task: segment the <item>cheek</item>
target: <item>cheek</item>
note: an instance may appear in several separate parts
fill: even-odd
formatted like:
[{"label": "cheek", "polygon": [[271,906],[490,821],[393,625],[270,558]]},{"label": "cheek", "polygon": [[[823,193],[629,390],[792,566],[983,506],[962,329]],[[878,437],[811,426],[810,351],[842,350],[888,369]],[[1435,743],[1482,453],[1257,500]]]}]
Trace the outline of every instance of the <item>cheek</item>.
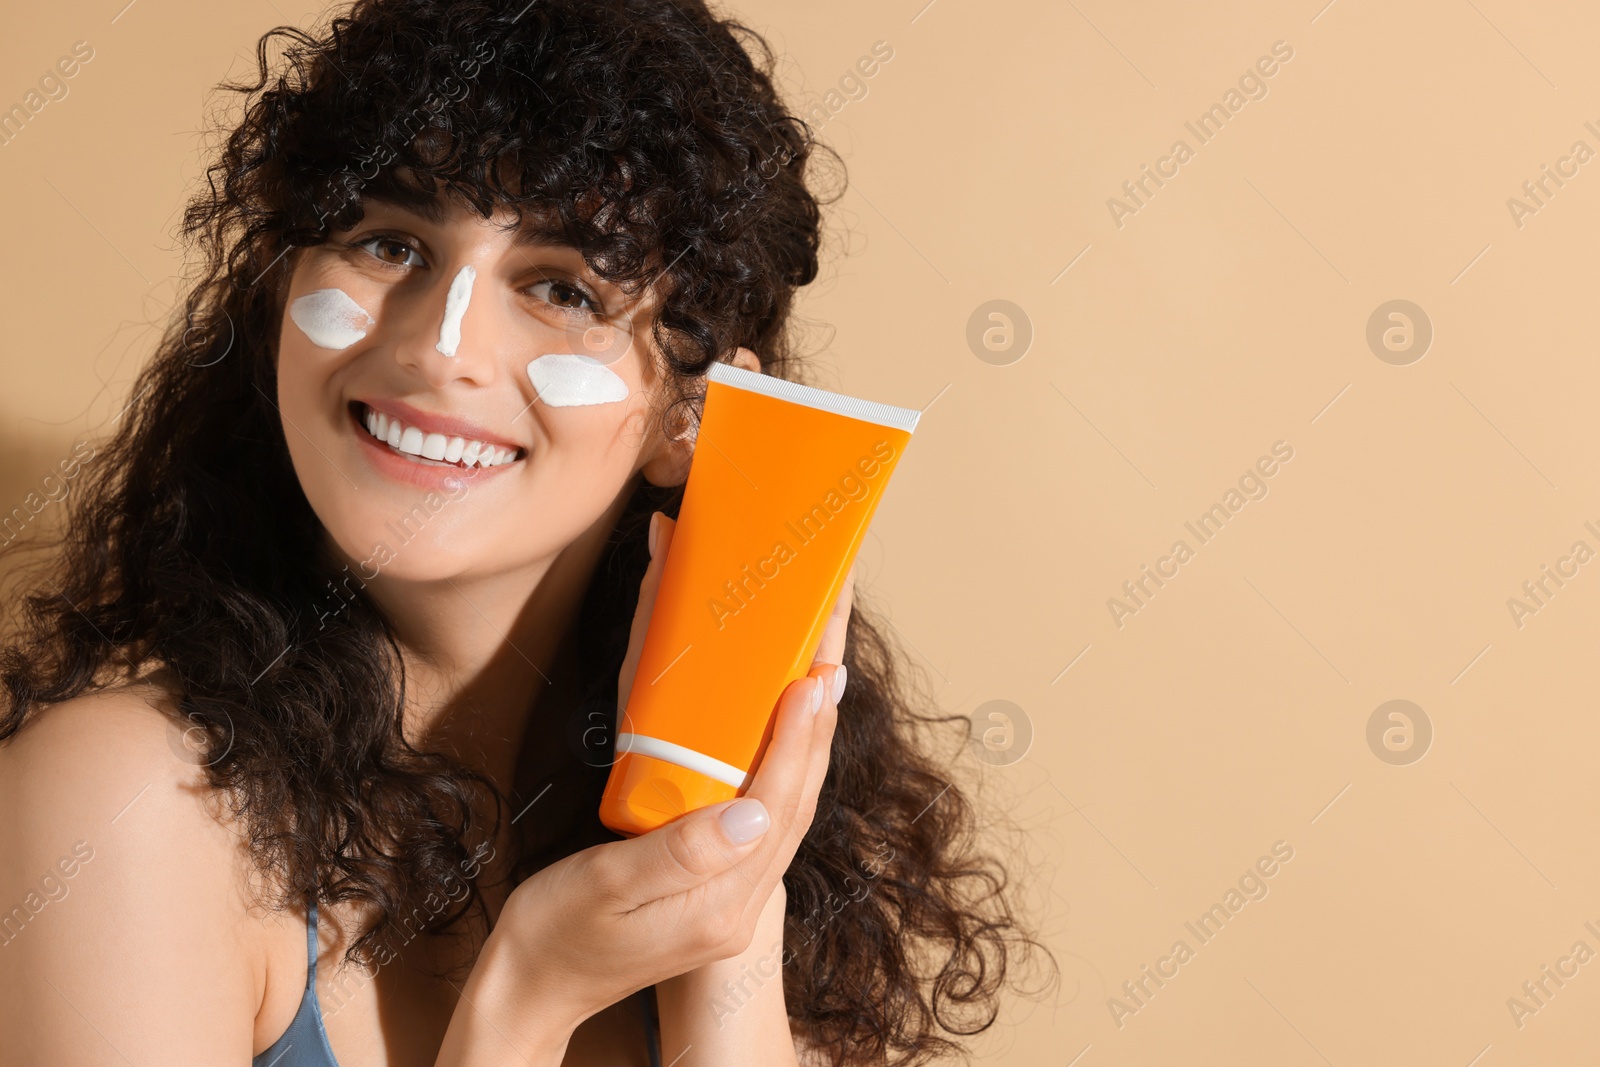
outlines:
[{"label": "cheek", "polygon": [[351,553],[359,549],[371,550],[371,529],[364,513],[365,495],[353,490],[364,481],[349,452],[345,412],[331,383],[341,367],[348,362],[347,356],[317,347],[285,316],[278,343],[276,397],[272,397],[295,475],[309,504],[340,547]]},{"label": "cheek", "polygon": [[638,396],[621,403],[551,409],[541,413],[544,449],[533,453],[524,505],[547,522],[552,515],[564,513],[576,521],[575,531],[588,527],[611,504],[642,465],[641,453],[648,441],[649,414],[647,397]]},{"label": "cheek", "polygon": [[634,388],[610,366],[595,357],[579,353],[549,353],[532,360],[526,365],[526,373],[541,403],[550,408],[609,406],[625,402],[634,395]]},{"label": "cheek", "polygon": [[313,345],[332,351],[340,351],[363,339],[377,321],[353,296],[340,287],[327,287],[306,293],[290,301],[286,316]]},{"label": "cheek", "polygon": [[327,432],[323,408],[327,406],[328,386],[336,370],[345,360],[338,354],[314,345],[286,316],[277,347],[277,395],[274,400],[278,407],[286,438],[292,450],[311,448],[307,435],[325,447],[322,438]]},{"label": "cheek", "polygon": [[625,362],[606,363],[582,353],[547,353],[526,363],[525,372],[534,389],[542,421],[566,464],[572,461],[598,470],[626,463],[631,465],[647,442],[651,423],[650,396],[640,383],[636,368]]},{"label": "cheek", "polygon": [[277,412],[292,466],[305,497],[324,524],[335,530],[343,525],[337,512],[341,504],[340,485],[347,485],[329,457],[333,446],[333,440],[317,410],[317,388],[301,362],[286,352],[280,359],[278,381]]},{"label": "cheek", "polygon": [[549,454],[544,458],[551,460],[563,470],[586,469],[595,473],[615,469],[623,470],[633,464],[648,441],[650,418],[647,396],[633,392],[626,400],[612,403],[552,408],[543,412],[542,421],[549,438]]},{"label": "cheek", "polygon": [[[300,411],[314,410],[337,376],[370,346],[370,339],[381,326],[386,292],[382,287],[341,270],[324,255],[307,260],[297,272],[280,318],[277,345],[280,403],[294,403]],[[300,417],[285,406],[284,412],[291,420]],[[316,437],[310,425],[301,427]]]}]

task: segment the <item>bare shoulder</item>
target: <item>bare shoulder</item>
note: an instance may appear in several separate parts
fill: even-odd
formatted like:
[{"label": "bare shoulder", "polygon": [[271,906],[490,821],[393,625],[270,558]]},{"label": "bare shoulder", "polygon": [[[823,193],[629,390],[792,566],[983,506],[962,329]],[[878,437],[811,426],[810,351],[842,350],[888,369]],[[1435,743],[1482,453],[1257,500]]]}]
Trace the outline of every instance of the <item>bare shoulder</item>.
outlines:
[{"label": "bare shoulder", "polygon": [[[0,750],[0,805],[22,821],[10,827],[0,824],[0,834],[68,833],[93,827],[103,841],[111,834],[183,853],[185,858],[199,860],[208,847],[221,839],[214,834],[163,843],[162,818],[195,823],[182,828],[192,830],[207,822],[219,823],[220,804],[207,783],[201,758],[186,742],[185,732],[168,694],[153,685],[112,687],[38,710]],[[134,817],[139,807],[158,811],[160,819]]]},{"label": "bare shoulder", "polygon": [[242,1062],[248,1058],[265,975],[259,938],[250,933],[249,855],[192,750],[186,747],[180,721],[162,690],[146,686],[111,688],[38,710],[0,751],[0,1032],[23,1035],[20,1062]]}]

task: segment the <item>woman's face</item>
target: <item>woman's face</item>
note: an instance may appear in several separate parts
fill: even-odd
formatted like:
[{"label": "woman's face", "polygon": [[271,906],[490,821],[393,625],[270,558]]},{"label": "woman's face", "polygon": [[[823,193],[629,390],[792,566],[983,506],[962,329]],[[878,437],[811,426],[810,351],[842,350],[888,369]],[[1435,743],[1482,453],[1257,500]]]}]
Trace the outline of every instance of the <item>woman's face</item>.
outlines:
[{"label": "woman's face", "polygon": [[410,580],[491,576],[551,558],[597,521],[639,470],[657,484],[677,484],[685,474],[688,444],[665,439],[651,411],[666,387],[649,335],[652,296],[631,299],[593,274],[574,248],[529,242],[504,226],[510,215],[485,219],[451,199],[435,219],[386,202],[370,202],[360,224],[298,254],[279,335],[277,397],[291,458],[304,492],[338,549],[364,581],[379,573]]}]

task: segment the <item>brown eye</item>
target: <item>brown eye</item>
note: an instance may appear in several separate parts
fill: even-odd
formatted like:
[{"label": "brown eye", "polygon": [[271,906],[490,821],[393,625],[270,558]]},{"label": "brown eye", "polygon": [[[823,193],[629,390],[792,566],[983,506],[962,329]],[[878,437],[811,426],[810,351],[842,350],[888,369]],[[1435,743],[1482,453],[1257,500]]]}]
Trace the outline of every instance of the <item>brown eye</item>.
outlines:
[{"label": "brown eye", "polygon": [[587,311],[599,313],[600,309],[596,300],[581,288],[572,283],[558,279],[544,279],[528,287],[528,291],[546,302],[563,311]]},{"label": "brown eye", "polygon": [[[385,263],[398,266],[426,266],[420,256],[412,246],[401,240],[391,236],[379,235],[354,243],[353,247],[364,249],[375,258]],[[409,261],[409,257],[415,257],[415,262]]]},{"label": "brown eye", "polygon": [[568,307],[581,306],[583,296],[570,286],[557,282],[552,282],[550,290],[550,295],[553,302],[561,306]]}]

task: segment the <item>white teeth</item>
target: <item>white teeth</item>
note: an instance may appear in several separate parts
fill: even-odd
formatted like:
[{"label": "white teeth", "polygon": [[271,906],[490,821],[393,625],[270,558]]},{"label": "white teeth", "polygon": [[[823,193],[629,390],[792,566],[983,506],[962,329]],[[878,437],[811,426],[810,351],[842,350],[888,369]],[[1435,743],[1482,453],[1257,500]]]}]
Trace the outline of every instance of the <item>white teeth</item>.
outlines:
[{"label": "white teeth", "polygon": [[441,433],[424,433],[420,428],[408,426],[384,413],[369,410],[362,420],[368,433],[400,451],[430,460],[487,468],[513,462],[517,450],[501,448],[479,441],[460,437],[448,437]]}]

